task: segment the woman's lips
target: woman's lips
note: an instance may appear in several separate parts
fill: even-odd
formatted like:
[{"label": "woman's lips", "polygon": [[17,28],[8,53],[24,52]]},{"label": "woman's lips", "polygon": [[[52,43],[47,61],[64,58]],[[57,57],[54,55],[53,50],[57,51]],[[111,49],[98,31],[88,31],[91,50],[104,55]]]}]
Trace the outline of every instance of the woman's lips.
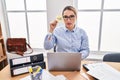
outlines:
[{"label": "woman's lips", "polygon": [[71,25],[73,23],[67,23],[67,25]]}]

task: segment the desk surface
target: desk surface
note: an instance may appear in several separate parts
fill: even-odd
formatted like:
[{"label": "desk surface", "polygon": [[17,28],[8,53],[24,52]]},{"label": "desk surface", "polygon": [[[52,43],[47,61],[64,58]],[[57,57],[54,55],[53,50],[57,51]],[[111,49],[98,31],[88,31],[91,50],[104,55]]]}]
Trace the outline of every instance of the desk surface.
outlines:
[{"label": "desk surface", "polygon": [[[85,73],[86,73],[86,70],[82,67],[81,66],[81,71],[80,72],[78,71],[63,71],[65,72],[61,71],[52,71],[50,72],[54,75],[60,75],[61,74],[65,76],[65,78],[66,76],[68,80],[88,80],[86,79],[80,74]],[[4,69],[0,71],[0,80],[18,80],[28,75],[28,73],[21,75],[13,77],[10,76],[10,69],[8,64]],[[106,62],[106,63],[119,71],[120,71],[120,63],[108,62]],[[87,61],[82,61],[82,64],[87,63],[93,63],[95,62]],[[89,78],[90,80],[94,80],[92,77],[86,74]]]}]

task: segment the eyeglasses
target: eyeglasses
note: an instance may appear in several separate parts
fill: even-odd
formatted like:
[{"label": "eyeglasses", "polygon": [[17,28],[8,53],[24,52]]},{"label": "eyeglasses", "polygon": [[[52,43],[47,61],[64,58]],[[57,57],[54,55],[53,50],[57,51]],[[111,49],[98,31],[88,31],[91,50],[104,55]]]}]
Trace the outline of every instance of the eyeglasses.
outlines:
[{"label": "eyeglasses", "polygon": [[72,15],[68,16],[64,15],[63,18],[65,20],[69,20],[67,19],[73,20],[75,17],[75,15]]}]

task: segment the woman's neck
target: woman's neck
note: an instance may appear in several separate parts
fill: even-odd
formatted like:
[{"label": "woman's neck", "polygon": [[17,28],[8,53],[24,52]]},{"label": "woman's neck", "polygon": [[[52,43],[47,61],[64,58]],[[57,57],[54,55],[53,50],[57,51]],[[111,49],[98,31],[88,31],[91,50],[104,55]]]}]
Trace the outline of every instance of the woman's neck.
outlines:
[{"label": "woman's neck", "polygon": [[73,26],[66,27],[68,30],[72,31],[75,27],[75,25]]}]

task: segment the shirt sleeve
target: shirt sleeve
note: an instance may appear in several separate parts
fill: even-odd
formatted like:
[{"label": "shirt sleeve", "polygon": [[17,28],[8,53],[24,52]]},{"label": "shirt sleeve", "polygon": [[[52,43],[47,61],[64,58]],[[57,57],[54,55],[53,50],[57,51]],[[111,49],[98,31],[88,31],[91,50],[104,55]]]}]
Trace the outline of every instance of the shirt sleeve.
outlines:
[{"label": "shirt sleeve", "polygon": [[52,33],[48,33],[45,38],[44,43],[44,48],[47,50],[49,50],[53,48],[55,43],[55,37]]},{"label": "shirt sleeve", "polygon": [[88,56],[90,51],[89,50],[89,46],[88,37],[86,33],[84,31],[82,38],[81,46],[80,53],[82,53],[82,59],[84,59]]}]

